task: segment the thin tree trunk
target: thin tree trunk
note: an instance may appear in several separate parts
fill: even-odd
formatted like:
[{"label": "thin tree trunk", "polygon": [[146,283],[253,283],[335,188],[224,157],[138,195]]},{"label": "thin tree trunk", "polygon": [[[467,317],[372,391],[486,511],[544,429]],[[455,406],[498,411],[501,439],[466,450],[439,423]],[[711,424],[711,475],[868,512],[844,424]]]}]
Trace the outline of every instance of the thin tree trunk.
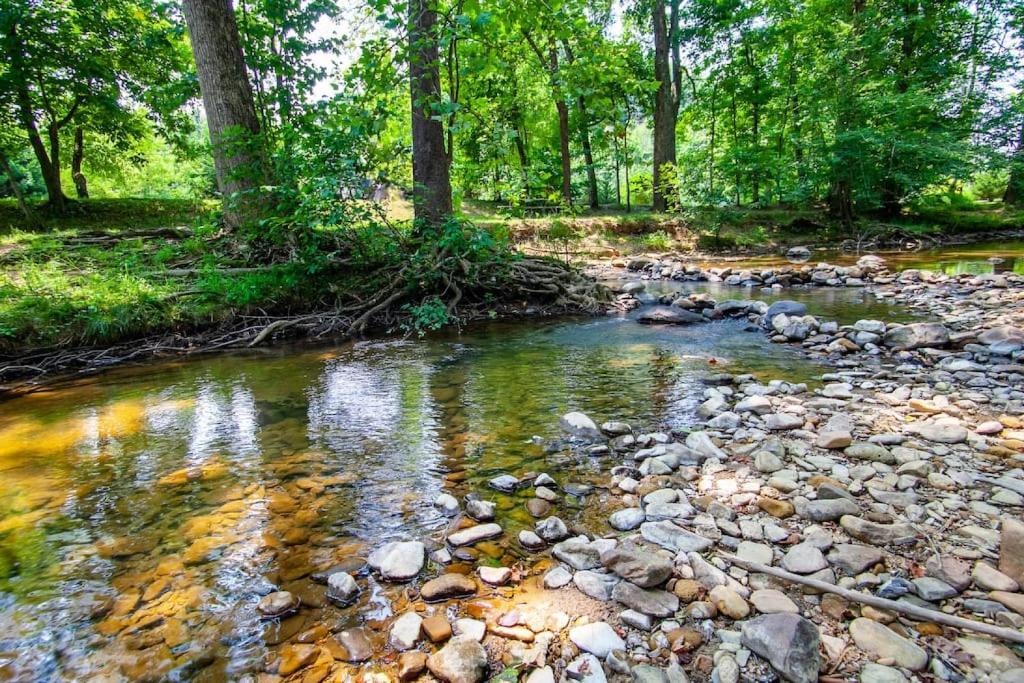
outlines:
[{"label": "thin tree trunk", "polygon": [[233,230],[258,216],[262,203],[255,194],[266,179],[263,156],[259,144],[260,129],[231,0],[183,0],[183,11],[188,28],[212,144],[217,184],[225,202],[224,221]]},{"label": "thin tree trunk", "polygon": [[676,115],[674,103],[675,99],[671,77],[669,29],[666,25],[666,8],[664,0],[654,0],[652,17],[654,40],[654,78],[659,84],[655,95],[654,112],[653,167],[652,209],[656,212],[665,212],[668,207],[668,198],[675,195],[675,188],[667,187],[662,175],[665,165],[676,165],[675,135]]},{"label": "thin tree trunk", "polygon": [[577,104],[580,120],[581,140],[585,158],[588,188],[588,194],[589,206],[593,209],[599,208],[598,190],[594,160],[589,132],[589,117],[583,96],[578,96]]},{"label": "thin tree trunk", "polygon": [[529,198],[530,194],[529,175],[529,162],[528,155],[521,131],[521,129],[517,129],[517,133],[515,139],[515,145],[518,158],[520,163],[523,186],[524,198]]},{"label": "thin tree trunk", "polygon": [[[736,93],[734,88],[732,92],[731,103],[732,138],[733,138],[733,150],[738,149],[738,119]],[[734,190],[735,200],[735,206],[741,206],[741,176],[739,164],[737,163],[734,170],[735,178],[735,186]]]},{"label": "thin tree trunk", "polygon": [[440,102],[441,89],[438,40],[436,32],[437,12],[429,0],[412,0],[409,4],[409,55],[410,89],[412,105],[413,189],[414,216],[421,227],[440,224],[453,213],[449,168],[450,158],[445,141],[444,126],[432,115],[434,105]]},{"label": "thin tree trunk", "polygon": [[77,197],[81,199],[89,198],[87,180],[82,170],[82,165],[84,158],[84,133],[81,126],[76,126],[74,136],[74,146],[72,158],[72,178],[75,185]]},{"label": "thin tree trunk", "polygon": [[571,170],[571,160],[569,144],[569,116],[568,107],[565,101],[559,97],[556,101],[556,108],[558,113],[562,187],[561,191],[563,199],[568,205],[572,205]]},{"label": "thin tree trunk", "polygon": [[717,82],[713,87],[711,101],[710,141],[709,148],[708,171],[708,198],[713,201],[714,191],[714,169],[716,142],[717,102]]},{"label": "thin tree trunk", "polygon": [[1003,196],[1003,203],[1010,205],[1019,205],[1024,204],[1024,123],[1022,123],[1017,145],[1015,152],[1011,160],[1011,165],[1008,184]]}]

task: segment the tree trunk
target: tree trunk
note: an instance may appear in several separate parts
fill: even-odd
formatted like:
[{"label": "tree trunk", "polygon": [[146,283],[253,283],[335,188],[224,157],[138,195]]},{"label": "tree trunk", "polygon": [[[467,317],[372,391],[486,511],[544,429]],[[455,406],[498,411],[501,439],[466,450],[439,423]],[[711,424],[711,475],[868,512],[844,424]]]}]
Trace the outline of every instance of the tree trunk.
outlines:
[{"label": "tree trunk", "polygon": [[517,154],[520,164],[523,186],[524,198],[529,198],[530,194],[529,175],[529,159],[522,133],[523,129],[517,129],[517,133],[515,139],[515,145]]},{"label": "tree trunk", "polygon": [[183,0],[183,10],[189,33],[213,151],[217,184],[225,202],[224,219],[227,226],[235,230],[259,215],[262,202],[254,195],[266,179],[263,155],[259,143],[260,129],[231,0]]},{"label": "tree trunk", "polygon": [[652,209],[656,212],[665,212],[668,207],[668,198],[675,195],[675,188],[666,187],[662,175],[665,164],[676,165],[675,135],[676,117],[670,61],[670,38],[665,15],[665,0],[654,0],[653,17],[654,49],[654,76],[658,84],[654,106],[653,174]]},{"label": "tree trunk", "polygon": [[75,185],[77,197],[80,199],[88,198],[87,180],[82,171],[82,165],[84,158],[84,134],[81,126],[75,127],[74,142],[74,146],[72,158],[72,178]]},{"label": "tree trunk", "polygon": [[434,105],[440,102],[441,93],[438,39],[436,32],[437,12],[428,0],[411,0],[409,4],[409,56],[410,90],[412,106],[413,188],[414,216],[420,228],[438,225],[451,215],[453,210],[449,170],[450,158],[445,142],[444,127],[432,114]]},{"label": "tree trunk", "polygon": [[1003,196],[1003,203],[1010,205],[1024,205],[1024,123],[1022,123],[1017,145],[1015,152],[1011,160],[1011,164],[1008,184]]},{"label": "tree trunk", "polygon": [[591,209],[599,208],[598,190],[594,160],[589,132],[589,116],[587,111],[584,96],[578,96],[577,104],[580,120],[581,140],[585,158],[588,188],[588,202]]}]

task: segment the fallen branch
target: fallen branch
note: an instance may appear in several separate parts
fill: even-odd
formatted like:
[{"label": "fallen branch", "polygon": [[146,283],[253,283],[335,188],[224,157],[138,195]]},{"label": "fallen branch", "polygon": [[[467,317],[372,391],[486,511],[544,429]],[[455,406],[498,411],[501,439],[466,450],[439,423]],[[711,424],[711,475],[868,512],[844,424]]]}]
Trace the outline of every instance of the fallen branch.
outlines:
[{"label": "fallen branch", "polygon": [[997,638],[1017,643],[1024,644],[1024,632],[947,614],[937,610],[932,610],[908,603],[902,603],[836,586],[822,581],[791,573],[781,569],[742,559],[726,553],[718,553],[723,559],[750,571],[766,574],[791,582],[814,588],[820,591],[835,594],[849,601],[903,614],[921,621],[936,623],[956,628],[974,631]]}]

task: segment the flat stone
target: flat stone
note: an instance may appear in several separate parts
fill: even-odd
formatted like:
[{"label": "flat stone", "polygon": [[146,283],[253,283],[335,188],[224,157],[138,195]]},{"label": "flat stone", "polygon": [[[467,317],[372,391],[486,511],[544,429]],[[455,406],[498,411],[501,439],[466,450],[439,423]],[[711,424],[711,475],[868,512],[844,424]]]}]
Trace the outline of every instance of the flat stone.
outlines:
[{"label": "flat stone", "polygon": [[502,586],[508,583],[511,578],[512,573],[511,569],[504,567],[496,567],[480,566],[478,571],[482,581],[487,584],[493,586]]},{"label": "flat stone", "polygon": [[672,575],[673,565],[669,560],[660,555],[633,547],[619,545],[601,554],[600,558],[602,566],[626,580],[631,582],[643,588],[651,588],[662,584]]},{"label": "flat stone", "polygon": [[646,540],[669,550],[688,552],[692,551],[701,552],[714,545],[714,541],[684,529],[670,521],[658,521],[656,522],[645,522],[640,527],[641,536]]},{"label": "flat stone", "polygon": [[829,553],[827,558],[832,565],[847,575],[856,575],[866,571],[883,560],[882,551],[873,547],[854,544],[836,544]]},{"label": "flat stone", "polygon": [[722,584],[711,589],[708,598],[720,613],[732,619],[737,620],[744,619],[749,616],[750,610],[749,606],[743,598],[731,588]]},{"label": "flat stone", "polygon": [[563,567],[557,566],[548,571],[544,576],[543,583],[545,588],[552,589],[557,589],[569,584],[573,579],[573,575]]},{"label": "flat stone", "polygon": [[798,416],[786,413],[775,413],[764,416],[765,428],[772,431],[778,431],[800,429],[804,423],[804,419]]},{"label": "flat stone", "polygon": [[859,681],[862,683],[907,683],[908,680],[899,669],[892,667],[881,665],[874,662],[865,662],[861,669]]},{"label": "flat stone", "polygon": [[288,644],[283,648],[280,661],[277,672],[282,676],[288,676],[297,671],[308,666],[317,660],[320,654],[320,648],[315,645],[309,644]]},{"label": "flat stone", "polygon": [[626,643],[615,631],[610,625],[604,622],[594,622],[573,627],[569,632],[569,638],[581,651],[590,653],[602,659],[606,658],[611,651],[625,649]]},{"label": "flat stone", "polygon": [[707,322],[707,318],[699,314],[677,308],[659,307],[654,307],[645,310],[637,316],[636,321],[641,324],[658,324],[685,325],[703,322]]},{"label": "flat stone", "polygon": [[972,578],[976,586],[982,590],[991,591],[999,591],[1016,592],[1020,588],[1018,582],[996,569],[986,562],[980,561],[976,562],[972,571]]},{"label": "flat stone", "polygon": [[843,430],[838,431],[823,431],[818,434],[815,445],[820,448],[833,450],[836,449],[843,449],[851,445],[852,441],[852,435],[849,431]]},{"label": "flat stone", "polygon": [[885,626],[870,619],[861,617],[853,620],[849,627],[850,634],[858,648],[869,655],[879,659],[890,659],[897,666],[915,671],[921,671],[926,667],[929,659],[927,652],[911,641],[901,636]]},{"label": "flat stone", "polygon": [[863,542],[878,546],[895,545],[908,545],[916,542],[916,532],[913,527],[908,524],[884,524],[873,522],[869,520],[851,515],[845,515],[840,520],[840,526],[852,537]]},{"label": "flat stone", "polygon": [[1024,616],[1024,594],[1004,591],[993,591],[989,593],[989,598],[998,602],[1018,614]]},{"label": "flat stone", "polygon": [[821,550],[817,547],[808,542],[803,542],[791,547],[789,551],[782,558],[782,567],[788,571],[799,574],[811,574],[826,568],[828,564]]},{"label": "flat stone", "polygon": [[449,535],[447,539],[449,544],[455,547],[459,547],[471,545],[486,540],[498,537],[502,534],[502,530],[501,526],[495,523],[485,523],[463,529]]},{"label": "flat stone", "polygon": [[738,546],[735,555],[741,559],[754,562],[765,565],[772,565],[774,554],[771,546],[761,543],[757,543],[750,541],[741,541]]},{"label": "flat stone", "polygon": [[613,598],[627,607],[641,613],[655,617],[668,617],[674,614],[679,606],[679,600],[677,596],[662,590],[652,589],[643,589],[628,581],[621,581],[613,591]]},{"label": "flat stone", "polygon": [[475,581],[469,577],[462,574],[450,573],[441,576],[424,583],[420,591],[421,597],[426,601],[430,602],[464,597],[475,594],[477,589]]},{"label": "flat stone", "polygon": [[[968,654],[972,657],[973,665],[978,669],[990,674],[1015,671],[1022,673],[1021,668],[1024,667],[1024,662],[1007,647],[1001,643],[987,638],[971,636],[964,636],[957,639],[957,644]],[[1020,678],[1009,678],[1009,681],[1020,681]]]},{"label": "flat stone", "polygon": [[1014,580],[1019,584],[1024,585],[1024,522],[1008,517],[1003,517],[1000,533],[999,550],[999,570],[1004,574]]},{"label": "flat stone", "polygon": [[607,679],[599,659],[590,653],[585,653],[571,661],[566,670],[566,680],[581,683],[607,683]]},{"label": "flat stone", "polygon": [[780,613],[758,616],[743,623],[740,644],[767,660],[784,679],[793,683],[816,683],[821,663],[819,652],[821,639],[818,629],[812,622],[796,614]]},{"label": "flat stone", "polygon": [[926,576],[914,579],[912,582],[915,587],[917,595],[921,598],[928,601],[937,601],[947,599],[958,595],[958,591],[954,588],[945,582],[935,578]]},{"label": "flat stone", "polygon": [[343,660],[352,663],[357,663],[367,661],[373,657],[374,649],[368,633],[364,628],[359,627],[357,628],[345,629],[339,632],[336,637],[338,641],[348,654]]},{"label": "flat stone", "polygon": [[435,614],[424,619],[422,625],[422,630],[429,640],[434,643],[444,642],[452,636],[452,628],[450,624],[443,614]]},{"label": "flat stone", "polygon": [[775,589],[761,589],[753,592],[750,597],[750,601],[758,611],[764,614],[786,613],[799,614],[799,608],[790,598],[780,591]]},{"label": "flat stone", "polygon": [[616,575],[587,570],[576,571],[571,580],[581,592],[597,600],[604,601],[611,600],[615,586],[623,580]]},{"label": "flat stone", "polygon": [[801,516],[816,522],[835,521],[845,515],[858,515],[861,511],[859,506],[854,502],[846,498],[833,498],[831,499],[820,499],[809,501],[801,511]]},{"label": "flat stone", "polygon": [[519,487],[519,479],[509,474],[504,474],[490,480],[488,483],[490,487],[500,491],[508,493],[513,492]]},{"label": "flat stone", "polygon": [[757,504],[759,508],[768,514],[779,519],[785,519],[795,514],[795,508],[792,502],[763,496],[759,496],[757,500]]},{"label": "flat stone", "polygon": [[576,411],[567,413],[560,418],[559,425],[563,431],[565,431],[576,437],[590,439],[600,436],[600,432],[595,422],[585,414],[581,412]]}]

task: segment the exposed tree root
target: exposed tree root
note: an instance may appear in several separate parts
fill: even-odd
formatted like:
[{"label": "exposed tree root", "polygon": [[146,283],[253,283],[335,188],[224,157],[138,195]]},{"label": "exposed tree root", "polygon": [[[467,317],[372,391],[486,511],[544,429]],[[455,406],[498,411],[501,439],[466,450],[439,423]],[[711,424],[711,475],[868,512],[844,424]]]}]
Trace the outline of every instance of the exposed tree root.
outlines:
[{"label": "exposed tree root", "polygon": [[568,314],[598,314],[608,309],[612,299],[609,290],[561,262],[543,258],[503,259],[474,263],[461,256],[441,254],[424,264],[395,266],[374,273],[375,280],[386,283],[366,298],[320,310],[293,315],[241,315],[217,327],[185,333],[171,333],[98,348],[47,348],[16,355],[0,356],[0,396],[30,389],[48,376],[90,374],[115,365],[156,357],[210,352],[230,348],[252,348],[283,337],[346,339],[362,335],[371,330],[391,331],[411,329],[413,315],[409,309],[432,299],[443,303],[450,323],[458,326],[471,321],[495,316],[508,317]]}]

